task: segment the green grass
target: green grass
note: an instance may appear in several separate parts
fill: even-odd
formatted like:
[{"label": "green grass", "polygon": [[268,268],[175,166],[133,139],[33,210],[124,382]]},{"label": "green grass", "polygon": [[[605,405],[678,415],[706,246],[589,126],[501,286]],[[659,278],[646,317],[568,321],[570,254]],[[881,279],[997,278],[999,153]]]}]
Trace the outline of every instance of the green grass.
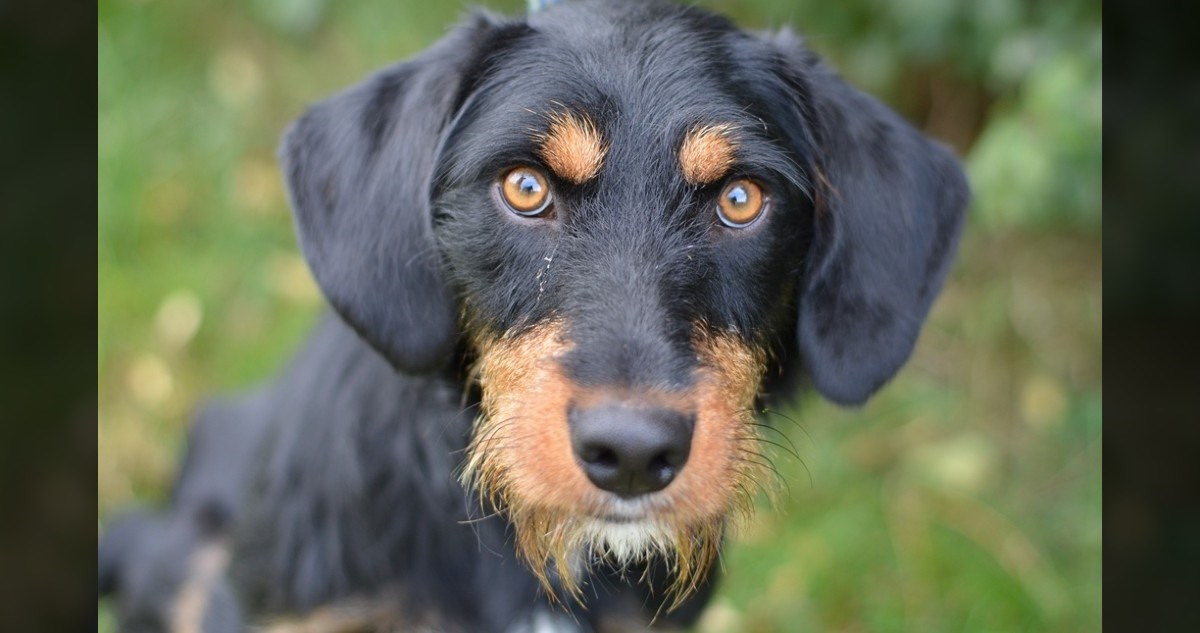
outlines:
[{"label": "green grass", "polygon": [[[1100,631],[1101,284],[1099,182],[1099,21],[1086,2],[1062,3],[1049,10],[1014,1],[985,3],[994,14],[941,2],[915,1],[878,13],[866,3],[706,2],[758,27],[793,22],[854,79],[911,114],[930,114],[923,124],[964,151],[977,196],[958,262],[908,367],[862,410],[842,410],[809,396],[793,410],[767,415],[798,454],[771,453],[784,487],[775,508],[763,508],[727,548],[721,589],[698,629],[708,631]],[[249,386],[274,374],[302,338],[322,305],[295,244],[273,149],[283,128],[303,107],[388,62],[427,47],[463,10],[457,3],[384,3],[259,0],[244,2],[102,2],[98,5],[99,94],[98,521],[126,503],[159,501],[175,465],[188,414],[207,393]],[[912,77],[931,81],[956,100],[939,110],[923,101]],[[107,608],[101,610],[100,631],[113,629]]]}]

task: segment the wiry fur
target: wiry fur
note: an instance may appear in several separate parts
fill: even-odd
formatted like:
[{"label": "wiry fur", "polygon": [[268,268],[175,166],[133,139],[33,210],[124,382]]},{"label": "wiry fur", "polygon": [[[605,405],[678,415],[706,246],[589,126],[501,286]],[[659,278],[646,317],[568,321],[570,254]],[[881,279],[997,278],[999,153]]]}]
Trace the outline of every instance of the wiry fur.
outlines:
[{"label": "wiry fur", "polygon": [[554,595],[550,572],[577,600],[581,594],[580,581],[594,558],[611,561],[621,568],[658,556],[667,561],[674,580],[666,590],[675,605],[695,591],[715,560],[728,526],[749,514],[758,482],[764,480],[752,409],[763,369],[762,354],[733,337],[710,334],[705,327],[695,346],[702,359],[701,380],[683,399],[695,402],[699,413],[691,467],[669,490],[649,499],[614,501],[588,483],[571,460],[565,415],[568,402],[579,399],[581,390],[564,379],[558,361],[568,349],[561,324],[552,321],[519,335],[477,343],[481,356],[477,373],[484,396],[462,476],[463,485],[478,492],[481,502],[508,517],[516,531],[516,548],[550,596]]},{"label": "wiry fur", "polygon": [[695,127],[687,132],[679,152],[679,161],[681,170],[685,179],[694,185],[705,185],[716,181],[726,175],[736,162],[736,132],[729,124],[710,124]]},{"label": "wiry fur", "polygon": [[582,184],[595,177],[601,170],[606,149],[604,143],[594,125],[588,117],[569,112],[556,112],[547,115],[549,123],[547,131],[534,133],[541,142],[539,154],[545,164],[561,178],[575,184]]},{"label": "wiry fur", "polygon": [[[762,488],[771,488],[753,413],[766,396],[786,397],[806,374],[817,392],[839,403],[862,403],[904,364],[953,257],[969,193],[956,159],[879,103],[846,85],[792,34],[754,35],[699,9],[654,1],[574,0],[514,21],[477,13],[431,48],[311,107],[289,131],[280,149],[301,247],[332,310],[281,376],[245,397],[206,407],[189,437],[188,453],[168,511],[140,513],[108,523],[99,553],[101,594],[114,593],[124,631],[162,631],[179,622],[221,633],[258,625],[513,633],[551,622],[560,629],[621,630],[692,624],[713,590],[721,543]],[[658,488],[615,490],[599,485],[572,442],[579,419],[612,427],[614,411],[638,410],[636,422],[669,420],[673,440],[687,448]],[[496,184],[516,166],[543,171],[553,198],[551,213],[520,218],[505,207]],[[716,217],[717,196],[731,178],[750,178],[765,190],[766,208],[745,228],[726,227]]]}]

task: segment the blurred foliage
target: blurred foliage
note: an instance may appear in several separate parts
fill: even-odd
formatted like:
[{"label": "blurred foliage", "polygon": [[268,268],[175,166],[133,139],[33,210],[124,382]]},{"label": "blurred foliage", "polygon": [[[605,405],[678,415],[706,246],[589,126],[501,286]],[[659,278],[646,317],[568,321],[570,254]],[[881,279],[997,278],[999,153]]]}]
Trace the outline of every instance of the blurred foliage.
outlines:
[{"label": "blurred foliage", "polygon": [[[878,96],[964,156],[976,196],[960,257],[909,365],[870,405],[842,411],[812,396],[794,410],[768,413],[779,432],[767,432],[784,489],[774,511],[764,508],[729,547],[721,590],[699,628],[703,631],[1091,631],[1100,630],[1101,228],[1101,13],[1100,2],[1015,0],[708,1],[700,2],[752,28],[795,27],[853,83]],[[295,245],[273,149],[283,129],[309,103],[431,43],[466,10],[462,4],[302,0],[175,2],[101,0],[98,5],[99,135],[98,476],[99,520],[124,503],[161,501],[176,461],[189,412],[209,392],[245,387],[275,372],[309,329],[322,303]],[[524,4],[510,0],[489,8],[510,13]],[[99,628],[111,630],[111,620],[102,608]]]}]

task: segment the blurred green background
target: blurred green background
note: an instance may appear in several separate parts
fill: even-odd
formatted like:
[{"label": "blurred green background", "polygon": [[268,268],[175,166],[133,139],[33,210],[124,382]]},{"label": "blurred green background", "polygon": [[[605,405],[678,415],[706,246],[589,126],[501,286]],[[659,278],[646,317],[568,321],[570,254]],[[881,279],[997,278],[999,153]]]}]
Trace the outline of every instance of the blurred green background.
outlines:
[{"label": "blurred green background", "polygon": [[[1096,631],[1101,629],[1101,10],[1099,1],[810,0],[700,1],[754,29],[792,25],[856,85],[877,95],[963,155],[976,196],[958,261],[907,368],[864,409],[841,410],[810,396],[775,419],[781,434],[768,439],[795,447],[772,456],[788,484],[774,510],[764,508],[727,549],[722,587],[699,627],[700,631]],[[310,103],[432,43],[468,8],[459,1],[428,3],[292,0],[195,1],[101,0],[98,5],[99,139],[98,524],[124,503],[161,501],[178,456],[189,413],[206,394],[250,385],[276,372],[313,323],[322,303],[296,247],[274,151],[283,128]],[[510,13],[524,4],[508,0],[488,7]],[[111,616],[102,604],[99,630],[113,630]]]}]

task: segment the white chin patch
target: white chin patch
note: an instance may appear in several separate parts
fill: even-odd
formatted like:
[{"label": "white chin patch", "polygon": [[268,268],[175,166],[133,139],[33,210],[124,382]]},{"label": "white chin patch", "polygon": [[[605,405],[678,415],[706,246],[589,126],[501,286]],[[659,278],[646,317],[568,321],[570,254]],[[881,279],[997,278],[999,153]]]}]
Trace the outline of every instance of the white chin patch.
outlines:
[{"label": "white chin patch", "polygon": [[675,533],[662,524],[651,521],[614,522],[602,519],[592,519],[586,524],[587,540],[594,555],[611,557],[618,565],[623,566],[646,559],[649,555],[657,553],[668,553],[674,550]]}]

